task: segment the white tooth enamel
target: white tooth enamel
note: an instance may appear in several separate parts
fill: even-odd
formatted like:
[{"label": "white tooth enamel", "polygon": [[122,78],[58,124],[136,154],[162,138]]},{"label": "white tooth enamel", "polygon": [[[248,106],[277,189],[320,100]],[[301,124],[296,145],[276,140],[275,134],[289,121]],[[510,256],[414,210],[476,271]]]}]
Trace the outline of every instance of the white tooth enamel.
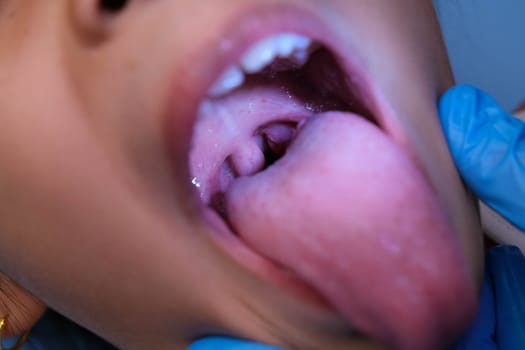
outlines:
[{"label": "white tooth enamel", "polygon": [[261,70],[272,62],[276,57],[280,57],[284,58],[289,57],[296,51],[306,51],[311,44],[311,40],[308,38],[300,35],[289,33],[284,33],[265,39],[254,45],[241,59],[241,66],[246,73],[255,73]]},{"label": "white tooth enamel", "polygon": [[239,66],[230,66],[210,89],[208,93],[209,97],[218,97],[226,94],[243,84],[245,79],[245,75]]},{"label": "white tooth enamel", "polygon": [[292,53],[294,49],[294,41],[293,34],[282,34],[282,35],[278,37],[275,41],[277,56],[284,58],[290,56]]},{"label": "white tooth enamel", "polygon": [[260,70],[273,61],[276,55],[275,44],[274,38],[269,38],[258,43],[249,50],[241,59],[241,65],[245,72],[250,73],[254,73]]},{"label": "white tooth enamel", "polygon": [[295,51],[291,57],[290,58],[294,63],[300,66],[302,66],[306,63],[308,59],[310,54],[306,50],[302,50],[300,51]]},{"label": "white tooth enamel", "polygon": [[276,67],[272,67],[278,71],[301,67],[306,63],[311,53],[318,47],[307,37],[291,33],[282,33],[263,40],[255,44],[240,60],[240,65],[234,65],[228,68],[210,89],[208,92],[208,96],[213,98],[223,96],[242,85],[245,80],[245,73],[250,74],[257,73],[274,62],[277,57],[285,59],[281,62],[278,62]]},{"label": "white tooth enamel", "polygon": [[282,34],[276,38],[276,45],[278,49],[278,53],[279,57],[284,57],[282,58],[288,57],[295,51],[301,50],[305,50],[310,44],[311,40],[305,37],[295,34]]}]

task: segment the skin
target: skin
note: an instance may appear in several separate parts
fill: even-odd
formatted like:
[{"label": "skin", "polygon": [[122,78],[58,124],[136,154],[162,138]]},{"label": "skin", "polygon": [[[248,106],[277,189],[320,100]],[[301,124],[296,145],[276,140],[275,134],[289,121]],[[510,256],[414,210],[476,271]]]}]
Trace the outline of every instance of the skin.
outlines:
[{"label": "skin", "polygon": [[[1,311],[30,321],[10,324],[10,333],[19,333],[39,318],[43,302],[120,347],[128,349],[161,348],[181,349],[197,337],[210,333],[229,334],[296,349],[320,349],[375,348],[374,342],[351,336],[339,317],[280,290],[274,283],[243,266],[215,244],[197,208],[189,178],[187,159],[196,101],[216,77],[211,74],[221,39],[237,20],[261,7],[261,0],[133,1],[119,14],[101,13],[93,0],[65,1],[4,0],[0,6],[0,107],[3,124],[0,135],[0,266],[10,287],[15,283],[40,299],[23,303],[27,308],[6,307]],[[415,159],[431,183],[458,238],[475,282],[481,281],[481,240],[476,206],[460,182],[439,127],[435,105],[438,95],[454,84],[430,1],[412,0],[379,1],[339,0],[268,0],[264,6],[285,5],[317,13],[336,32],[346,33],[365,61],[368,70],[398,118],[407,143],[412,145]]]}]

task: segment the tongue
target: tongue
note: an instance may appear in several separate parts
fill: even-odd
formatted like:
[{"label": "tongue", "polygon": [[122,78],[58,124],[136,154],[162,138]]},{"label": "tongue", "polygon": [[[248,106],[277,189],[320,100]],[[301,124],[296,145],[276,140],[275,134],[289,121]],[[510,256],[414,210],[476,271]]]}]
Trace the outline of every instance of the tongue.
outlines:
[{"label": "tongue", "polygon": [[321,294],[360,331],[398,349],[434,349],[451,339],[468,323],[473,307],[473,290],[456,241],[426,181],[405,152],[375,125],[352,113],[328,112],[310,116],[298,131],[283,157],[264,171],[235,179],[227,187],[224,200],[231,226],[246,244],[263,256],[293,271]]}]

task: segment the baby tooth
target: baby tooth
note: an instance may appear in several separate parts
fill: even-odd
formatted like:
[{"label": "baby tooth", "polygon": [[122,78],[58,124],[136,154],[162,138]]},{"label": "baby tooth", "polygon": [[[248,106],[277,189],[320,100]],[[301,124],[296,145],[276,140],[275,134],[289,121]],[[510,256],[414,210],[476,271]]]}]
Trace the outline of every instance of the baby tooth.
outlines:
[{"label": "baby tooth", "polygon": [[240,86],[244,83],[245,77],[243,72],[239,67],[234,65],[228,68],[217,81],[210,89],[208,93],[209,97],[217,97],[225,95]]},{"label": "baby tooth", "polygon": [[306,37],[295,34],[283,34],[280,38],[281,42],[282,42],[281,46],[288,46],[287,52],[286,56],[288,56],[294,51],[304,51],[309,47],[311,43],[311,39]]},{"label": "baby tooth", "polygon": [[289,65],[281,63],[281,70],[286,70],[294,65],[301,66],[305,64],[313,47],[311,39],[297,34],[289,33],[283,33],[278,35],[265,39],[256,44],[241,58],[240,65],[233,65],[227,69],[210,89],[208,92],[208,97],[219,97],[227,94],[243,84],[245,80],[245,72],[249,74],[259,72],[272,63],[278,57],[288,59]]},{"label": "baby tooth", "polygon": [[293,40],[292,38],[285,34],[284,34],[278,39],[280,40],[276,40],[276,50],[279,57],[284,58],[285,58],[291,55],[294,49]]},{"label": "baby tooth", "polygon": [[269,38],[260,42],[250,49],[241,59],[241,65],[246,73],[253,73],[257,72],[261,70],[266,66],[273,61],[276,55],[275,42],[273,38]]},{"label": "baby tooth", "polygon": [[245,72],[250,73],[255,73],[261,70],[272,62],[277,56],[283,58],[288,58],[296,51],[306,51],[311,44],[311,40],[308,38],[297,34],[287,33],[284,33],[265,39],[253,46],[241,59],[241,65]]},{"label": "baby tooth", "polygon": [[304,49],[297,50],[292,53],[290,58],[292,62],[296,64],[300,67],[304,66],[305,64],[309,59],[312,53],[319,49],[320,45],[309,42],[305,47]]},{"label": "baby tooth", "polygon": [[290,56],[294,50],[303,50],[307,48],[310,43],[310,39],[296,34],[282,34],[276,37],[275,36],[276,45],[279,56],[284,58]]}]

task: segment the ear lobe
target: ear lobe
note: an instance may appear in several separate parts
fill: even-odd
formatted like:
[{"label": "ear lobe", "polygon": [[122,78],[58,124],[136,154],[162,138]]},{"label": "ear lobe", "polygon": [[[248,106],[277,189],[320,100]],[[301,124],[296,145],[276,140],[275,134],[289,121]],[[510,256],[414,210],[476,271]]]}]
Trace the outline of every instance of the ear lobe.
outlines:
[{"label": "ear lobe", "polygon": [[4,327],[2,331],[0,340],[10,337],[20,335],[29,330],[40,319],[47,307],[41,301],[17,284],[4,274],[0,272],[0,319],[4,319]]}]

